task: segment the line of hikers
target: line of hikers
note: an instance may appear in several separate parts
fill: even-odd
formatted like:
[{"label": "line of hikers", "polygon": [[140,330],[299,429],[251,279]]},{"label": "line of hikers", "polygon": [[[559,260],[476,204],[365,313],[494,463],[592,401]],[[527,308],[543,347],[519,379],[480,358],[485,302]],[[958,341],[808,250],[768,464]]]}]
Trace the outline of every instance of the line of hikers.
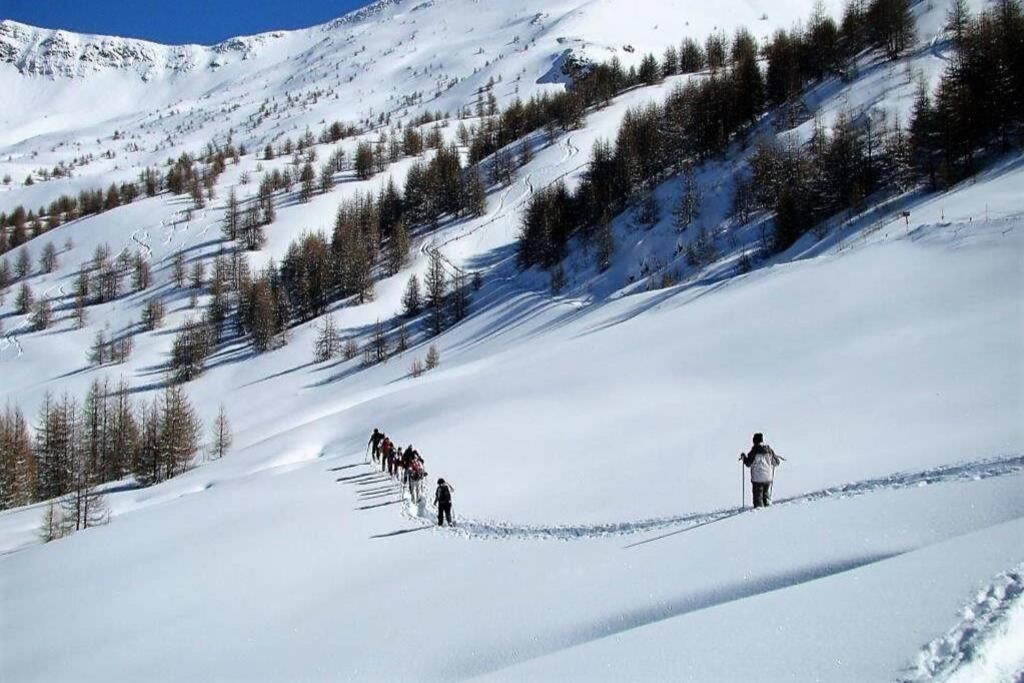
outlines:
[{"label": "line of hikers", "polygon": [[[395,445],[383,432],[375,428],[368,442],[374,463],[380,465],[381,470],[408,487],[412,502],[419,503],[422,499],[422,487],[427,475],[424,460],[411,444],[403,450]],[[740,460],[745,467],[750,469],[754,508],[771,506],[771,492],[775,470],[785,459],[777,455],[765,441],[762,433],[754,433],[753,444],[749,451],[740,453]],[[445,521],[452,526],[452,499],[453,487],[441,477],[438,481],[433,502],[438,512],[438,525],[443,526]]]},{"label": "line of hikers", "polygon": [[[410,443],[404,450],[394,444],[387,435],[375,428],[368,442],[373,462],[381,467],[381,472],[385,472],[408,488],[411,500],[415,503],[421,502],[423,494],[422,487],[427,475],[424,460]],[[452,526],[452,495],[454,488],[441,477],[438,482],[433,502],[438,512],[438,524],[443,525],[445,521]]]}]

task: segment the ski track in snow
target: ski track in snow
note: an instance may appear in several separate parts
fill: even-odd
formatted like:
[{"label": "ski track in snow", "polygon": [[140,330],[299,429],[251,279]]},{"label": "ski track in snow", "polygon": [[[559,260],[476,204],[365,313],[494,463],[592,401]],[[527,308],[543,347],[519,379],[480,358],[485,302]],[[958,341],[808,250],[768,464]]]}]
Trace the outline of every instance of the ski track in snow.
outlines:
[{"label": "ski track in snow", "polygon": [[977,593],[973,601],[962,609],[960,621],[944,635],[932,641],[919,653],[913,672],[901,680],[905,682],[920,681],[1005,681],[1012,683],[1019,681],[1024,673],[1024,562],[1014,568],[995,577],[992,582]]},{"label": "ski track in snow", "polygon": [[[424,254],[428,256],[435,252],[454,275],[465,275],[466,271],[452,262],[439,249],[468,237],[506,217],[511,212],[517,212],[536,191],[532,179],[534,174],[562,167],[566,163],[580,154],[581,149],[572,142],[572,135],[568,135],[563,142],[566,151],[560,162],[527,173],[524,177],[509,186],[500,196],[498,206],[493,216],[468,229],[437,243],[425,241],[420,250]],[[573,173],[589,165],[583,164],[561,174],[543,186],[545,188],[549,187]],[[525,187],[523,192],[511,205],[506,202],[516,186],[522,183]]]},{"label": "ski track in snow", "polygon": [[[140,229],[134,231],[131,235],[131,240],[135,242],[142,249],[144,254],[143,257],[144,261],[151,261],[153,250],[145,240],[149,239],[149,231]],[[142,238],[138,237],[139,233],[142,233]]]},{"label": "ski track in snow", "polygon": [[[749,507],[732,507],[709,512],[697,512],[674,516],[631,521],[594,524],[538,526],[456,517],[457,526],[448,528],[451,533],[474,539],[561,540],[566,541],[629,535],[662,530],[683,526],[665,534],[634,543],[626,547],[642,545],[753,510]],[[920,471],[896,473],[888,476],[869,479],[780,499],[772,503],[776,506],[807,503],[828,499],[840,499],[882,491],[903,489],[950,482],[976,481],[1024,472],[1024,456],[1011,456],[943,466]],[[433,522],[435,513],[424,504],[416,506],[406,499],[404,515],[417,522]],[[425,482],[424,491],[431,489]]]},{"label": "ski track in snow", "polygon": [[24,353],[23,346],[13,332],[5,334],[4,338],[0,342],[0,358],[3,358],[5,351],[12,346],[17,349],[17,357],[20,358]]}]

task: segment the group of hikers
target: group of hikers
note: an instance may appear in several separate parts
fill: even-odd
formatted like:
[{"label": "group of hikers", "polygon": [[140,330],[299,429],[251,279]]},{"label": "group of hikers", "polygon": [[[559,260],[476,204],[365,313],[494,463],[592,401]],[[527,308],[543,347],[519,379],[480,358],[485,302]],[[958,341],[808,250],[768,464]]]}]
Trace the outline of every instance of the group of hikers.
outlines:
[{"label": "group of hikers", "polygon": [[[424,461],[417,450],[410,444],[404,450],[396,445],[386,434],[375,428],[369,439],[368,444],[374,464],[381,466],[381,472],[387,474],[408,488],[411,500],[415,503],[421,502],[423,493],[422,488],[427,475]],[[443,525],[446,520],[449,526],[453,525],[451,510],[453,487],[442,478],[438,482],[433,502],[438,512],[438,525]]]},{"label": "group of hikers", "polygon": [[[422,499],[422,486],[427,475],[424,460],[411,444],[404,449],[397,447],[387,435],[375,427],[368,442],[374,464],[380,465],[381,470],[408,488],[411,500],[418,504]],[[771,492],[775,470],[783,461],[764,440],[763,433],[755,433],[750,451],[740,453],[740,460],[745,467],[749,468],[754,508],[766,507],[771,504]],[[454,488],[441,477],[437,483],[433,503],[437,510],[439,527],[446,522],[452,527],[452,495]]]}]

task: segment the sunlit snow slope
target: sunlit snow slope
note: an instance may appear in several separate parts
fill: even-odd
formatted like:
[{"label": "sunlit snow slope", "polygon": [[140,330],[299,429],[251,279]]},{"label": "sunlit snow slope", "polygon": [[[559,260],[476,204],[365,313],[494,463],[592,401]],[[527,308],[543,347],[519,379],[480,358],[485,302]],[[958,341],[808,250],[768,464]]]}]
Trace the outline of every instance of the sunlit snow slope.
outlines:
[{"label": "sunlit snow slope", "polygon": [[[697,169],[705,191],[704,226],[723,226],[720,260],[701,270],[684,266],[670,216],[643,232],[624,214],[613,222],[618,249],[611,269],[597,275],[582,250],[569,255],[567,289],[552,297],[546,274],[518,269],[514,248],[522,211],[533,192],[559,179],[577,183],[596,140],[613,137],[626,109],[660,99],[685,76],[626,93],[553,142],[535,135],[536,154],[509,186],[490,189],[487,215],[417,236],[411,265],[377,284],[373,302],[333,307],[343,331],[363,339],[375,320],[394,320],[408,275],[425,270],[429,249],[440,249],[449,266],[482,274],[467,320],[382,365],[364,369],[353,360],[312,363],[315,322],[294,328],[288,346],[256,357],[240,342],[220,349],[187,391],[208,425],[223,402],[236,432],[233,452],[156,487],[110,486],[111,523],[43,546],[36,537],[44,505],[0,512],[0,681],[104,680],[916,680],[986,671],[1011,680],[1022,672],[1020,563],[1024,560],[1024,158],[1014,154],[945,194],[914,193],[841,224],[738,276],[734,262],[759,235],[727,218],[732,176],[743,150]],[[324,26],[200,46],[170,47],[0,24],[0,89],[20,106],[0,108],[0,172],[17,180],[0,191],[0,210],[45,204],[61,194],[135,178],[140,169],[232,135],[251,150],[336,120],[408,122],[425,111],[447,112],[445,137],[453,139],[458,114],[493,77],[499,104],[564,86],[563,53],[630,63],[688,37],[746,24],[759,38],[809,15],[810,2],[651,0],[412,0],[381,3]],[[210,260],[223,246],[219,227],[228,190],[253,195],[261,173],[288,166],[288,157],[266,163],[250,153],[220,177],[216,201],[189,216],[187,198],[162,195],[67,224],[21,247],[36,259],[47,241],[61,248],[56,272],[29,278],[34,291],[55,297],[60,318],[52,330],[33,333],[8,296],[1,308],[0,396],[33,416],[46,391],[82,396],[95,377],[126,378],[144,399],[160,389],[174,329],[189,316],[188,296],[170,287],[172,257]],[[822,83],[804,99],[825,126],[842,110],[905,120],[918,74],[934,82],[948,58],[941,5],[915,4],[921,44],[893,65],[867,54],[856,81]],[[375,425],[420,450],[431,476],[455,483],[455,530],[431,527],[431,508],[407,504],[396,485],[364,465],[366,439]],[[75,331],[69,309],[76,270],[102,244],[144,253],[154,268],[153,290],[91,308],[88,326]],[[404,177],[413,160],[405,158],[368,182],[348,177],[327,195],[283,204],[253,267],[281,258],[290,241],[306,230],[330,230],[340,200]],[[86,350],[98,329],[127,330],[154,292],[169,304],[166,328],[136,336],[133,357],[122,366],[90,368]],[[783,457],[771,510],[743,512],[738,454],[758,430]],[[73,178],[20,185],[28,171],[91,154]],[[644,265],[679,268],[680,284],[650,292]],[[441,367],[415,379],[409,367],[432,340],[441,352]],[[678,184],[670,181],[655,192],[669,206]]]}]

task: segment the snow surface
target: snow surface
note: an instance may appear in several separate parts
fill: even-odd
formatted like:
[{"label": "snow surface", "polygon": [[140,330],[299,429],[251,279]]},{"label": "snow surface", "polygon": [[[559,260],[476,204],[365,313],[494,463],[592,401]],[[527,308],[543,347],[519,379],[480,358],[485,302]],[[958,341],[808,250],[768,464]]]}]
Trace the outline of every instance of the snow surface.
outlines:
[{"label": "snow surface", "polygon": [[[534,191],[560,178],[576,183],[597,139],[612,138],[626,108],[661,99],[679,78],[624,94],[551,144],[537,137],[538,153],[509,187],[491,188],[488,215],[417,238],[414,262],[378,285],[374,302],[334,307],[345,333],[365,335],[370,324],[395,317],[405,280],[438,248],[450,266],[483,273],[468,319],[438,338],[442,367],[416,379],[408,372],[427,340],[384,365],[360,370],[355,362],[310,363],[315,324],[300,325],[285,348],[254,358],[242,345],[222,349],[187,391],[208,424],[223,401],[236,433],[234,452],[156,487],[108,486],[113,522],[43,546],[36,539],[42,504],[0,514],[0,680],[94,680],[583,679],[762,680],[1014,680],[1021,668],[1020,562],[1024,561],[1024,303],[1024,156],[1009,155],[980,176],[938,196],[912,192],[836,223],[820,242],[811,236],[742,277],[734,262],[759,236],[726,216],[733,170],[743,163],[743,150],[697,169],[706,193],[701,225],[720,228],[720,261],[696,272],[676,254],[694,233],[676,234],[668,217],[644,232],[626,214],[615,219],[616,259],[607,273],[596,274],[579,248],[570,256],[568,289],[552,298],[544,273],[518,271],[513,250],[521,210]],[[180,70],[135,59],[67,73],[52,54],[49,72],[18,67],[46,56],[25,42],[17,64],[0,60],[0,87],[25,106],[0,110],[0,173],[16,177],[0,194],[0,210],[46,203],[62,193],[135,177],[140,168],[233,134],[250,146],[389,111],[407,121],[425,110],[457,111],[493,76],[500,103],[562,85],[541,81],[568,47],[599,60],[618,55],[627,65],[686,37],[747,24],[759,37],[808,15],[810,3],[721,2],[710,8],[687,0],[503,1],[388,2],[344,21],[239,43],[213,68],[217,48],[183,47],[196,63]],[[59,269],[30,279],[34,291],[57,297],[62,318],[53,330],[32,333],[6,297],[0,346],[0,394],[33,415],[47,390],[83,395],[93,378],[125,376],[145,399],[159,388],[174,329],[189,315],[187,296],[169,287],[171,257],[208,258],[219,252],[222,200],[246,171],[254,177],[239,195],[254,194],[259,175],[290,161],[257,162],[251,154],[222,175],[212,207],[188,216],[186,198],[161,196],[68,224],[24,246],[36,259],[47,240],[61,248]],[[825,126],[841,111],[905,120],[918,72],[934,80],[946,61],[940,6],[920,5],[920,48],[893,66],[866,56],[856,81],[822,83],[806,100]],[[421,450],[431,474],[454,482],[457,529],[439,531],[386,480],[364,466],[366,437],[375,425]],[[145,252],[154,267],[154,290],[91,309],[86,329],[72,330],[69,294],[77,267],[101,244]],[[405,176],[408,158],[368,182],[347,178],[329,195],[282,207],[253,266],[277,259],[302,230],[330,229],[340,199]],[[167,327],[136,336],[133,357],[122,367],[90,368],[84,356],[97,329],[127,330],[154,291],[169,303]],[[784,456],[770,510],[741,513],[739,453],[757,430]],[[70,179],[19,185],[27,171],[91,152],[96,158]],[[653,276],[671,270],[681,284],[648,292]],[[667,210],[678,191],[672,180],[656,190]],[[263,101],[282,104],[271,117],[252,123]],[[425,91],[423,104],[400,105],[400,96]],[[65,35],[78,47],[108,39]],[[152,54],[178,54],[179,49],[141,44]],[[316,102],[283,104],[320,88]],[[437,82],[458,83],[431,100]],[[807,136],[807,124],[779,135]]]}]

